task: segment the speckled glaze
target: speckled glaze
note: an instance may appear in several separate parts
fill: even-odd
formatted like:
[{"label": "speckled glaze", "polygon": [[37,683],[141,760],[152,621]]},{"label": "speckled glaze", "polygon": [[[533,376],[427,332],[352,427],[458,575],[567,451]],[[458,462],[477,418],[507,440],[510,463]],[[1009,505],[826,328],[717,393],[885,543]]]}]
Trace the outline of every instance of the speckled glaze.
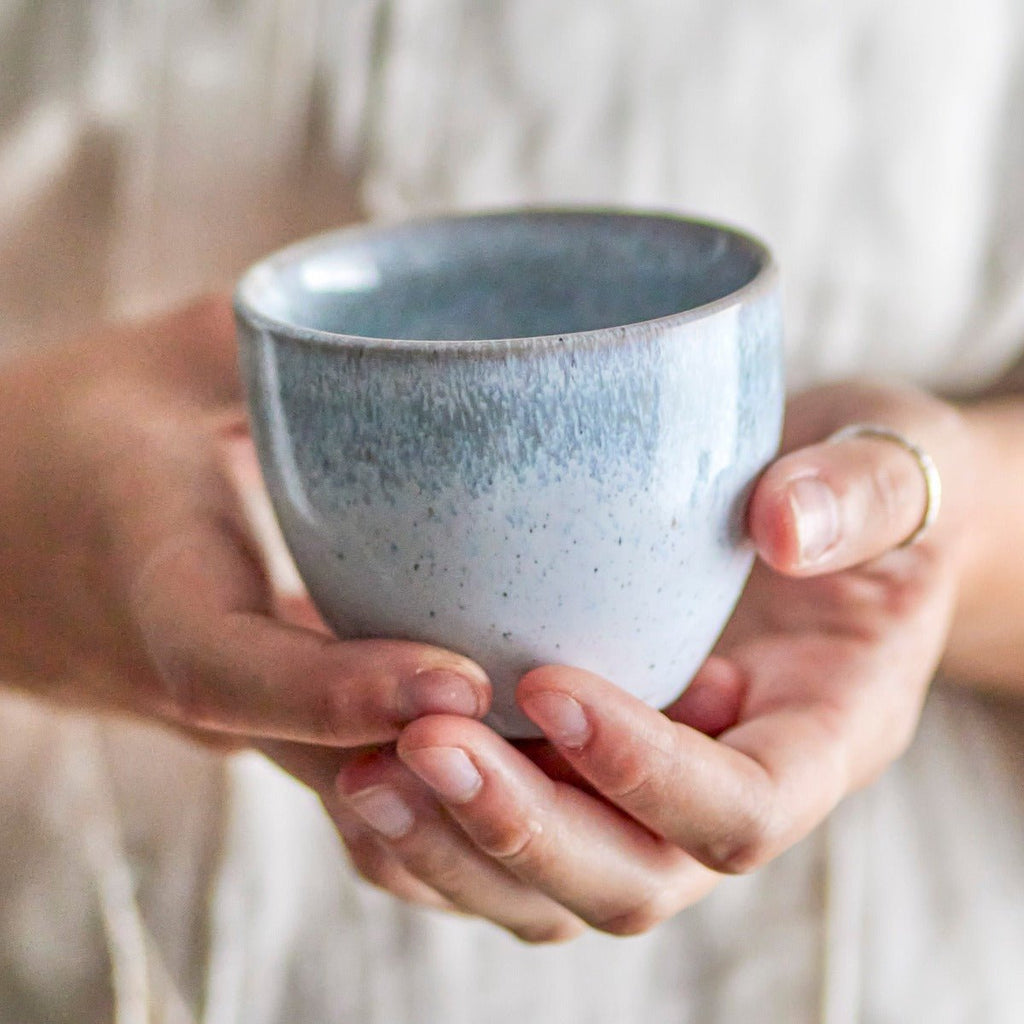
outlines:
[{"label": "speckled glaze", "polygon": [[657,707],[679,695],[718,637],[744,585],[753,557],[742,541],[743,507],[751,482],[777,449],[782,416],[781,327],[775,268],[762,245],[732,230],[667,216],[585,211],[521,211],[339,232],[300,243],[253,267],[238,286],[236,307],[254,436],[271,498],[300,573],[327,622],[343,637],[413,637],[465,652],[488,670],[496,691],[490,723],[511,737],[537,734],[514,704],[514,685],[523,672],[542,663],[568,663],[598,672]]}]

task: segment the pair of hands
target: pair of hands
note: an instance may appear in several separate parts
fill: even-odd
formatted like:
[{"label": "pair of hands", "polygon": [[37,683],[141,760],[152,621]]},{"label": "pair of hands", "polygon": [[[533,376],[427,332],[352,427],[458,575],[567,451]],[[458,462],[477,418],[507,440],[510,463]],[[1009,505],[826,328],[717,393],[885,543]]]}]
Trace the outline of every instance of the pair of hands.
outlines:
[{"label": "pair of hands", "polygon": [[[362,875],[403,899],[486,917],[530,942],[569,938],[587,925],[619,935],[645,931],[701,897],[726,874],[757,868],[803,837],[848,793],[883,771],[910,741],[931,676],[943,654],[964,563],[963,523],[974,494],[971,432],[954,408],[919,392],[857,382],[816,389],[790,401],[783,451],[757,484],[749,508],[749,532],[761,558],[719,646],[682,697],[663,712],[647,708],[601,678],[567,667],[542,667],[521,680],[518,700],[548,740],[513,745],[481,724],[490,693],[481,669],[456,654],[405,641],[337,641],[319,627],[310,606],[275,595],[243,513],[229,458],[242,423],[230,308],[212,298],[171,316],[31,356],[0,371],[0,402],[10,434],[2,494],[0,678],[66,703],[156,718],[214,744],[257,747],[318,793]],[[864,420],[888,425],[918,441],[936,460],[947,491],[942,517],[919,543],[899,548],[921,520],[926,494],[920,468],[900,446],[871,438],[826,442],[840,426]]]}]

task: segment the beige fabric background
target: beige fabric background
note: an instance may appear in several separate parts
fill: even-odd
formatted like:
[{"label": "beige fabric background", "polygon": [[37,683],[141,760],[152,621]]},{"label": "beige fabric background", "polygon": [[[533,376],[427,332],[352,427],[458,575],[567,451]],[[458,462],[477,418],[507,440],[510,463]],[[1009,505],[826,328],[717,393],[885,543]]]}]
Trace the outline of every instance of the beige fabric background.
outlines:
[{"label": "beige fabric background", "polygon": [[[796,384],[861,371],[895,373],[941,389],[968,390],[993,379],[1021,350],[1024,337],[1024,12],[1014,0],[851,0],[840,7],[801,0],[529,0],[489,4],[460,0],[0,0],[0,342],[10,348],[60,336],[102,316],[145,312],[230,281],[247,262],[284,240],[360,216],[398,217],[426,210],[544,200],[628,203],[687,210],[740,223],[763,235],[777,251],[786,282],[790,379]],[[485,924],[410,911],[356,881],[312,798],[253,756],[222,763],[152,729],[59,716],[12,697],[0,701],[0,1020],[16,1022],[445,1022],[910,1022],[1024,1020],[1024,714],[1019,707],[938,688],[910,755],[803,844],[757,875],[731,881],[704,903],[650,936],[624,942],[594,935],[562,949],[523,948]]]}]

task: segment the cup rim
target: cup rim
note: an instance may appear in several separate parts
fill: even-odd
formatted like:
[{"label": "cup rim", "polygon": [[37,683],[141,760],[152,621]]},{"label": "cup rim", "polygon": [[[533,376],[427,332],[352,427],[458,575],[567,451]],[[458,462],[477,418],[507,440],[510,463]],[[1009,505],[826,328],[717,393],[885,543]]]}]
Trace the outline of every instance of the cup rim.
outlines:
[{"label": "cup rim", "polygon": [[[477,353],[540,349],[563,344],[570,338],[576,342],[609,344],[624,338],[636,328],[656,328],[662,330],[705,318],[752,300],[774,288],[778,278],[778,268],[770,248],[753,234],[727,223],[665,209],[583,205],[543,206],[529,205],[360,223],[315,234],[280,248],[248,267],[235,286],[232,302],[236,318],[259,329],[287,335],[288,339],[319,347],[404,352],[434,352],[440,349]],[[545,335],[460,339],[391,339],[329,331],[304,325],[287,318],[269,314],[260,309],[253,295],[261,279],[348,240],[373,238],[398,228],[412,228],[485,219],[596,217],[610,218],[668,220],[716,231],[731,238],[755,257],[759,269],[749,281],[732,291],[709,302],[664,316],[603,327]]]}]

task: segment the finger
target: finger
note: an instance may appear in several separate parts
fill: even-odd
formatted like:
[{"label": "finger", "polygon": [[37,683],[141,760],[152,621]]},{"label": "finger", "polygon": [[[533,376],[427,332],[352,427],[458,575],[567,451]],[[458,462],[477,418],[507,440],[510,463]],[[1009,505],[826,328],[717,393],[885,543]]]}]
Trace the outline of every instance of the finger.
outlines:
[{"label": "finger", "polygon": [[792,575],[803,576],[836,571],[873,559],[899,546],[918,529],[924,519],[928,498],[925,476],[915,456],[899,443],[875,437],[852,437],[836,441],[815,444],[782,457],[766,470],[753,492],[748,511],[749,530],[760,555],[775,569]]},{"label": "finger", "polygon": [[730,659],[718,656],[710,656],[677,700],[664,711],[667,717],[713,737],[718,735],[735,725],[739,718],[747,686],[747,678],[740,666]]},{"label": "finger", "polygon": [[850,786],[847,746],[832,720],[797,707],[781,705],[715,739],[665,717],[601,678],[578,670],[547,668],[533,671],[520,683],[519,700],[525,712],[602,795],[632,818],[684,850],[715,871],[732,873],[758,867],[808,832],[833,808]]},{"label": "finger", "polygon": [[410,872],[385,841],[379,840],[369,828],[354,829],[350,826],[338,826],[338,830],[353,868],[369,883],[406,903],[451,913],[464,914],[464,910]]},{"label": "finger", "polygon": [[717,881],[713,873],[609,804],[572,786],[549,778],[523,754],[481,724],[448,716],[432,716],[410,724],[398,740],[399,757],[440,796],[449,814],[484,854],[594,927],[615,934],[631,934],[651,928],[709,891]]},{"label": "finger", "polygon": [[358,814],[386,843],[389,853],[398,859],[406,872],[462,912],[486,918],[525,940],[533,943],[561,941],[580,933],[581,922],[551,899],[514,876],[499,863],[482,854],[458,828],[423,784],[397,760],[393,753],[377,752],[351,762],[343,769],[338,780],[339,803]]},{"label": "finger", "polygon": [[338,641],[322,633],[285,624],[269,614],[266,583],[245,539],[230,520],[199,517],[190,526],[168,534],[148,556],[132,587],[132,603],[139,628],[162,685],[155,699],[165,713],[191,726],[326,745],[353,746],[394,738],[402,724],[419,715],[444,711],[474,716],[485,713],[490,697],[485,675],[472,662],[456,654],[412,642],[381,640]]},{"label": "finger", "polygon": [[271,760],[316,793],[335,826],[353,866],[367,881],[404,901],[422,906],[454,912],[459,910],[434,889],[412,875],[382,841],[337,796],[335,781],[342,766],[358,755],[352,752],[281,741],[257,740],[255,746]]}]

